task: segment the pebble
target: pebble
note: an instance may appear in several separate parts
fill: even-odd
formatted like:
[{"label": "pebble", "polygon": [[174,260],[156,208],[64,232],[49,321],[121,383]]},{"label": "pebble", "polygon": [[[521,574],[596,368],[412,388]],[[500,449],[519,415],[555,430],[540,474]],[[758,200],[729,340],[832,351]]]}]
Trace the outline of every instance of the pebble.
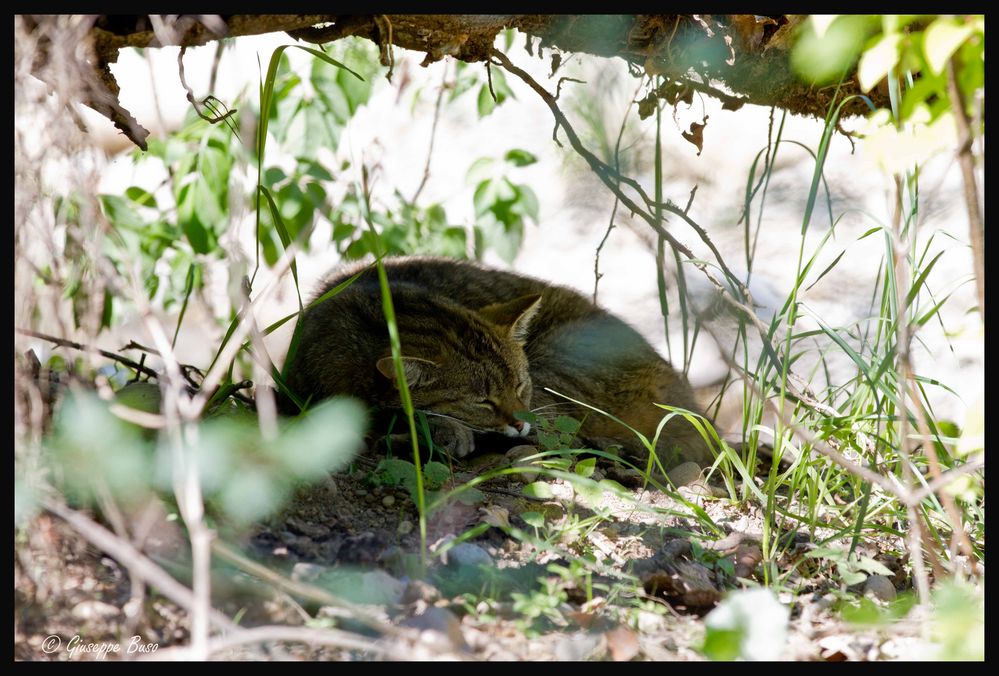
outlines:
[{"label": "pebble", "polygon": [[113,605],[99,601],[93,600],[88,600],[77,604],[71,611],[72,615],[77,619],[85,621],[114,618],[120,613],[119,608]]},{"label": "pebble", "polygon": [[523,458],[538,454],[538,448],[532,445],[518,445],[510,449],[505,455],[511,466],[518,468],[525,468],[515,474],[511,474],[511,478],[526,484],[536,481],[538,477],[538,472],[525,470],[532,467],[532,463],[523,461]]},{"label": "pebble", "polygon": [[429,606],[423,613],[416,615],[401,622],[402,626],[418,629],[422,632],[435,632],[446,637],[451,647],[459,649],[468,649],[463,636],[460,622],[453,612],[447,609],[434,606]]},{"label": "pebble", "polygon": [[701,475],[701,467],[695,462],[686,462],[679,465],[668,472],[669,479],[678,487],[691,484],[699,479]]},{"label": "pebble", "polygon": [[556,643],[553,651],[555,659],[559,661],[579,661],[600,656],[607,650],[606,638],[602,635],[594,636],[583,632],[560,638]]},{"label": "pebble", "polygon": [[385,507],[390,507],[394,505],[396,500],[392,495],[387,495],[382,500],[382,505]]},{"label": "pebble", "polygon": [[410,533],[413,529],[413,522],[406,520],[399,522],[397,529],[397,532],[401,535],[405,535]]},{"label": "pebble", "polygon": [[897,593],[895,588],[891,581],[885,576],[876,574],[868,576],[864,586],[864,596],[873,596],[879,600],[887,602],[895,600]]},{"label": "pebble", "polygon": [[473,543],[464,542],[459,544],[447,551],[447,565],[454,567],[465,567],[483,565],[489,566],[493,565],[493,560],[489,553],[484,550],[481,546]]}]

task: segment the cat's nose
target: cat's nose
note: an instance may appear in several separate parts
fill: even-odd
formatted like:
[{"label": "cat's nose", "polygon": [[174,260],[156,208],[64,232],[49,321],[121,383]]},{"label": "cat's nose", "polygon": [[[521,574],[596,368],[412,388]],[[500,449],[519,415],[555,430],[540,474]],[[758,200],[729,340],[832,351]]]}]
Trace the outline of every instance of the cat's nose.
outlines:
[{"label": "cat's nose", "polygon": [[517,420],[512,423],[512,425],[518,432],[522,432],[524,427],[524,422],[519,420]]}]

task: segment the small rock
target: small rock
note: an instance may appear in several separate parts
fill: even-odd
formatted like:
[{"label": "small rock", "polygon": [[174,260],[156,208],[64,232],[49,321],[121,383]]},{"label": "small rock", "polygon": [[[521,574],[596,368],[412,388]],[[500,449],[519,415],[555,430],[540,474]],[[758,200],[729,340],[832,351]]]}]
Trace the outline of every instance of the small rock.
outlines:
[{"label": "small rock", "polygon": [[668,476],[670,480],[677,487],[690,485],[701,477],[701,467],[695,462],[685,462],[669,471]]},{"label": "small rock", "polygon": [[112,618],[117,617],[120,611],[116,606],[96,600],[90,600],[78,603],[71,611],[73,616],[77,619],[82,621],[105,620]]},{"label": "small rock", "polygon": [[354,494],[358,497],[363,497],[368,495],[369,494],[367,490],[363,489],[356,489]]},{"label": "small rock", "polygon": [[539,453],[537,447],[530,445],[518,445],[510,449],[504,456],[512,467],[521,468],[521,471],[511,476],[515,479],[524,483],[531,483],[537,480],[538,472],[525,469],[534,467],[532,463],[522,459]]},{"label": "small rock", "polygon": [[607,640],[602,634],[597,636],[585,633],[577,633],[559,639],[554,646],[554,658],[559,661],[579,661],[599,658],[607,649]]},{"label": "small rock", "polygon": [[512,462],[515,462],[529,456],[537,454],[539,452],[537,447],[532,445],[518,445],[511,448],[506,452],[505,457]]},{"label": "small rock", "polygon": [[466,567],[482,565],[490,566],[493,565],[493,559],[483,548],[476,544],[465,542],[457,545],[447,551],[446,556],[447,559],[446,564],[452,567]]},{"label": "small rock", "polygon": [[387,495],[382,500],[382,505],[387,508],[393,506],[395,503],[395,498],[391,495]]},{"label": "small rock", "polygon": [[423,613],[416,615],[401,622],[402,626],[418,629],[422,632],[434,632],[446,637],[451,647],[467,651],[468,647],[463,636],[460,622],[453,612],[447,609],[434,606],[429,606]]},{"label": "small rock", "polygon": [[400,535],[406,535],[413,531],[413,523],[407,520],[403,520],[398,524],[397,531]]},{"label": "small rock", "polygon": [[761,549],[758,545],[750,543],[743,543],[738,546],[734,555],[734,567],[735,577],[748,579],[751,578],[757,567],[761,562],[763,557]]},{"label": "small rock", "polygon": [[897,595],[894,585],[888,578],[882,575],[874,574],[868,577],[864,586],[864,596],[873,596],[877,599],[886,602],[894,601]]}]

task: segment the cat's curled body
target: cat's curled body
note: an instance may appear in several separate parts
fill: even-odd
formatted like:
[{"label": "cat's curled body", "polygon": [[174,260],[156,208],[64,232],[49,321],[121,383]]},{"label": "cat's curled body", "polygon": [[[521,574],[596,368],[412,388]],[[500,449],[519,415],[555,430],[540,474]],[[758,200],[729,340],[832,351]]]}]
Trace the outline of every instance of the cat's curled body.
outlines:
[{"label": "cat's curled body", "polygon": [[[644,462],[646,449],[631,431],[607,417],[550,392],[555,391],[613,415],[651,439],[666,412],[657,403],[698,411],[690,386],[632,327],[573,290],[510,272],[489,269],[471,262],[429,257],[399,257],[384,259],[398,325],[405,373],[415,408],[432,414],[435,441],[458,457],[474,449],[473,432],[496,432],[510,436],[527,436],[531,427],[514,417],[518,411],[531,410],[541,417],[568,415],[584,422],[579,435],[595,448],[620,445],[625,455]],[[285,371],[288,385],[300,398],[315,401],[339,394],[354,395],[372,405],[391,408],[400,406],[377,272],[372,266],[345,290],[305,312],[297,352]],[[656,452],[667,468],[689,459],[704,464],[712,458],[701,437],[690,423],[678,415],[663,429]],[[316,298],[364,268],[357,264],[333,271],[320,285]]]}]

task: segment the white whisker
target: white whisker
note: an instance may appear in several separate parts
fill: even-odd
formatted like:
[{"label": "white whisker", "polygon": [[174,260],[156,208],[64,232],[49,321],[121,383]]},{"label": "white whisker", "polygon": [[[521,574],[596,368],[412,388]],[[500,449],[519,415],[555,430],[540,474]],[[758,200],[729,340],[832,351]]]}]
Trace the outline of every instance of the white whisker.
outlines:
[{"label": "white whisker", "polygon": [[572,407],[576,405],[570,402],[569,402],[556,402],[545,406],[541,406],[531,409],[531,413],[536,413],[545,409],[560,408]]},{"label": "white whisker", "polygon": [[422,410],[419,411],[430,417],[438,417],[447,419],[453,421],[470,430],[481,433],[489,433],[490,431],[473,426],[464,421],[448,415],[430,411]]}]

